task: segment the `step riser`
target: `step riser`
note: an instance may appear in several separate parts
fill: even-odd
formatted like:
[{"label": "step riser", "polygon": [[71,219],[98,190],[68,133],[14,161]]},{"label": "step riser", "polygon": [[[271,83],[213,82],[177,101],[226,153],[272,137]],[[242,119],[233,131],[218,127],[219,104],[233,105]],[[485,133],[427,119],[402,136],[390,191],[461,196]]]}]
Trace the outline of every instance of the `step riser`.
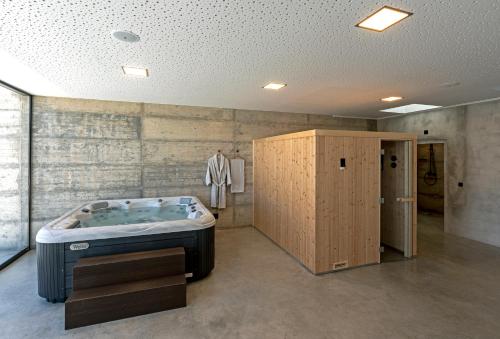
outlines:
[{"label": "step riser", "polygon": [[166,286],[157,288],[118,295],[108,296],[76,301],[70,301],[66,303],[65,310],[65,328],[69,329],[101,323],[141,315],[178,308],[186,306],[186,283]]},{"label": "step riser", "polygon": [[78,290],[102,286],[155,278],[165,276],[170,276],[184,274],[185,270],[185,255],[169,255],[169,256],[138,260],[107,264],[77,267],[73,268],[73,290]]}]

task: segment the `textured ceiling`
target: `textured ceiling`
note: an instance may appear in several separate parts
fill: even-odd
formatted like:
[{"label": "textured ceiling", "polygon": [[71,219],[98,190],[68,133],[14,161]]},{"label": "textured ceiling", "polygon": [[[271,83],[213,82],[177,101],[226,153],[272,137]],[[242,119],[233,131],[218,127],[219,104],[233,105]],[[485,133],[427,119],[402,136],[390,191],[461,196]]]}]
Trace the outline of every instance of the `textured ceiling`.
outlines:
[{"label": "textured ceiling", "polygon": [[[0,63],[0,75],[9,78],[3,80],[38,95],[63,95],[72,97],[132,101],[329,114],[341,116],[376,117],[388,116],[379,109],[410,103],[450,105],[496,97],[500,97],[500,0],[361,1],[251,0],[159,1],[0,0],[0,49],[19,62],[18,66],[4,59]],[[389,5],[413,12],[413,16],[383,33],[377,33],[353,27],[356,23],[383,5]],[[125,78],[121,72],[121,65],[148,67],[150,79]],[[142,40],[133,44],[116,41],[110,34],[115,30],[129,30],[138,34]],[[261,89],[268,81],[283,81],[289,85],[284,89],[276,92]],[[35,76],[11,77],[17,66],[29,68]],[[405,100],[396,104],[379,102],[380,98],[393,95],[404,96]],[[440,84],[460,81],[460,86],[446,87]],[[42,76],[48,85],[39,81]]]}]

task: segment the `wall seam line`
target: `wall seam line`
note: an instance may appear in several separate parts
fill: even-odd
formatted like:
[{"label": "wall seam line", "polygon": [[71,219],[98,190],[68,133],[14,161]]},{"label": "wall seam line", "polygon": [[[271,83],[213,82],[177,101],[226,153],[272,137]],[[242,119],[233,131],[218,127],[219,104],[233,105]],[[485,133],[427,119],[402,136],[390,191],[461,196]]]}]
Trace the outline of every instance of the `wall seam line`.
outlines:
[{"label": "wall seam line", "polygon": [[[236,111],[234,108],[232,111],[232,116],[233,122],[232,120],[233,125],[232,128],[233,140],[232,144],[233,158],[234,158],[236,151],[237,147],[236,142]],[[231,193],[232,212],[232,221],[231,226],[235,227],[236,213],[236,209],[235,196],[231,192],[231,190],[229,190],[230,195]]]},{"label": "wall seam line", "polygon": [[144,140],[143,136],[144,132],[143,130],[144,126],[144,116],[145,114],[144,103],[141,103],[140,108],[140,113],[138,130],[138,134],[140,145],[140,158],[141,180],[141,198],[144,198]]}]

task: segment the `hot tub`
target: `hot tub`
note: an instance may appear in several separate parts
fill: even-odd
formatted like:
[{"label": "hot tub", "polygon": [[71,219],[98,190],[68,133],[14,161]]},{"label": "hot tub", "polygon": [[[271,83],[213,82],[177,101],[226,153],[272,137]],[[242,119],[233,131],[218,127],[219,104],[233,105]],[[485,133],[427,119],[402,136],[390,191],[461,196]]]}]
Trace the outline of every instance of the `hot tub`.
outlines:
[{"label": "hot tub", "polygon": [[40,296],[52,302],[63,302],[72,291],[72,273],[73,267],[78,258],[176,247],[184,247],[186,255],[186,275],[189,281],[201,279],[209,274],[214,266],[214,232],[215,218],[205,206],[195,197],[162,197],[156,198],[93,201],[78,207],[43,227],[36,236],[37,250],[38,292]]}]

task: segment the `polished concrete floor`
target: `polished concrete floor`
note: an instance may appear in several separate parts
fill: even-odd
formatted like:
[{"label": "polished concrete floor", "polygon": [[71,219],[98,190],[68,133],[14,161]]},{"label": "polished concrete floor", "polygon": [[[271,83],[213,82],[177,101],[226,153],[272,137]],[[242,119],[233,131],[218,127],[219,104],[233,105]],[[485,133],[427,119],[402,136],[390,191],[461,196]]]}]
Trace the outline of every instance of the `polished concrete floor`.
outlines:
[{"label": "polished concrete floor", "polygon": [[88,338],[357,338],[500,338],[500,249],[442,233],[439,224],[441,219],[422,215],[419,220],[419,258],[411,260],[396,261],[319,276],[312,275],[289,256],[253,228],[218,231],[216,235],[216,269],[208,278],[188,286],[188,306],[184,308],[67,331],[64,330],[64,305],[48,303],[36,295],[36,262],[34,252],[29,253],[0,273],[0,338],[52,338],[65,337]]}]

